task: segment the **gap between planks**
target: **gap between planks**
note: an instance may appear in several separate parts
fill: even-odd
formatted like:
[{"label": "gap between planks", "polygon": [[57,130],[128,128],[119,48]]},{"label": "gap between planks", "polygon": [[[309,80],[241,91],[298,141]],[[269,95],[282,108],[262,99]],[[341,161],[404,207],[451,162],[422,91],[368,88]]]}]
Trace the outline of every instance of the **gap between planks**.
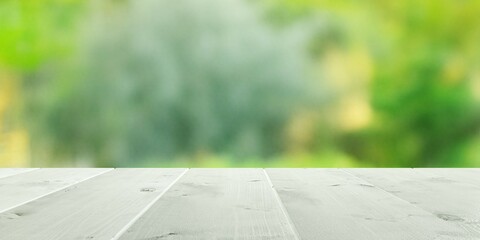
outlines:
[{"label": "gap between planks", "polygon": [[[115,169],[107,169],[107,170],[91,176],[81,180],[52,191],[39,196],[33,198],[8,208],[1,210],[0,209],[0,213],[3,213],[9,211],[13,209],[29,203],[34,201],[52,194],[63,190],[83,182],[88,180],[106,173]],[[26,171],[28,172],[32,172],[33,170],[31,171]]]},{"label": "gap between planks", "polygon": [[[351,174],[362,179],[370,178],[369,182],[375,182],[378,188],[390,193],[398,198],[406,201],[419,208],[434,216],[450,225],[455,225],[464,229],[467,234],[470,235],[468,239],[479,239],[480,228],[478,219],[479,215],[469,209],[477,207],[470,199],[478,200],[478,185],[468,181],[464,181],[441,174],[427,171],[431,168],[420,169],[416,167],[409,169],[398,169],[402,173],[398,179],[389,181],[388,175],[369,172],[360,173],[364,170],[373,170],[371,169],[353,169]],[[445,188],[445,182],[439,184],[430,180],[446,179],[446,183],[450,183],[449,187]],[[439,201],[435,196],[442,194],[450,199]],[[405,186],[406,182],[415,183],[415,185]],[[464,198],[463,194],[473,194],[468,198]],[[458,217],[458,221],[450,219],[448,217]],[[406,195],[396,195],[402,192],[407,193]],[[412,191],[404,191],[409,188]],[[451,193],[452,189],[456,194]],[[385,181],[390,183],[383,183]]]},{"label": "gap between planks", "polygon": [[110,239],[112,240],[118,240],[130,227],[148,211],[165,193],[176,183],[191,169],[189,168],[183,172],[173,181],[155,198],[141,211],[129,222],[121,229],[119,231],[115,236]]},{"label": "gap between planks", "polygon": [[291,230],[293,233],[296,240],[300,240],[299,234],[295,226],[286,209],[272,182],[268,174],[264,168],[262,170],[266,177],[267,181],[271,187],[274,197],[279,205],[282,212],[284,216],[288,222]]},{"label": "gap between planks", "polygon": [[352,173],[351,173],[344,169],[338,169],[345,173],[350,175],[354,177],[370,184],[376,188],[388,194],[389,195],[394,197],[414,207],[423,211],[436,217],[437,217],[436,215],[431,212],[424,209],[414,204],[413,204],[406,200],[396,195],[391,193],[380,187],[365,179]]},{"label": "gap between planks", "polygon": [[[398,199],[409,204],[410,205],[439,219],[440,221],[441,219],[436,215],[432,212],[421,207],[415,204],[413,204],[407,200],[404,199],[384,189],[361,177],[349,172],[348,170],[342,169],[338,169],[354,177],[366,182],[370,184],[376,188]],[[415,171],[414,167],[410,170]],[[450,221],[449,224],[451,224]]]}]

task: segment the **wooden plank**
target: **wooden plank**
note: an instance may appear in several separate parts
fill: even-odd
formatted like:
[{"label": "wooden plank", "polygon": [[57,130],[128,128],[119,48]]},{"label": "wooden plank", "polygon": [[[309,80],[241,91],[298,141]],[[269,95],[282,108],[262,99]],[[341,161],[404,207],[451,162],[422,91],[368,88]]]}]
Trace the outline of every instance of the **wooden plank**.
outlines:
[{"label": "wooden plank", "polygon": [[474,239],[480,239],[480,187],[470,184],[451,180],[425,171],[421,171],[414,169],[349,169],[348,171],[357,176],[412,204],[433,214],[445,222],[464,228],[470,235]]},{"label": "wooden plank", "polygon": [[431,214],[408,203],[358,178],[339,169],[268,169],[267,172],[284,205],[294,224],[301,239],[363,240],[378,239],[386,240],[427,239],[464,239],[465,232],[461,229],[443,222]]},{"label": "wooden plank", "polygon": [[157,202],[126,231],[116,236],[122,239],[264,239],[297,239],[294,232],[285,215],[262,169],[192,169]]},{"label": "wooden plank", "polygon": [[0,227],[1,237],[12,240],[35,239],[47,240],[80,239],[110,239],[150,203],[158,198],[177,179],[184,173],[186,169],[117,169],[68,188],[64,191],[60,191],[7,212],[0,214]]},{"label": "wooden plank", "polygon": [[37,168],[0,168],[0,178],[2,178],[12,176],[18,174],[27,172],[35,170]]},{"label": "wooden plank", "polygon": [[439,178],[443,177],[449,180],[467,183],[472,184],[478,186],[480,186],[480,169],[476,168],[424,168],[420,169],[415,169],[418,171],[423,171],[428,173],[431,175],[435,175]]},{"label": "wooden plank", "polygon": [[98,175],[110,170],[112,169],[84,168],[86,169],[41,169],[5,178],[0,178],[0,212],[3,212],[52,193],[63,189],[71,185]]}]

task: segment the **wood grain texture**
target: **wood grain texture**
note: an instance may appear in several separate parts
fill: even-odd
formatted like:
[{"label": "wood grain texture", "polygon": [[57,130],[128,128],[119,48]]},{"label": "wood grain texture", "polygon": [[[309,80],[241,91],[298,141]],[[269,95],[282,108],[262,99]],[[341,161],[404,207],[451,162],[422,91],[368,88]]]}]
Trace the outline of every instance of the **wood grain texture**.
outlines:
[{"label": "wood grain texture", "polygon": [[192,169],[185,173],[185,169],[42,169],[25,171],[21,169],[0,169],[0,239],[56,240],[61,239],[144,239],[274,239],[405,240],[480,239],[480,169],[266,169]]},{"label": "wood grain texture", "polygon": [[18,174],[27,172],[32,171],[37,169],[35,168],[0,168],[0,178],[2,178],[12,176]]},{"label": "wood grain texture", "polygon": [[449,180],[472,184],[478,186],[480,186],[480,169],[476,168],[453,168],[455,169],[449,168],[424,168],[420,169],[415,170],[420,171],[435,175],[438,177],[444,177]]},{"label": "wood grain texture", "polygon": [[140,218],[119,239],[296,239],[292,226],[288,222],[270,186],[262,169],[192,169],[181,179]]},{"label": "wood grain texture", "polygon": [[83,169],[40,169],[0,179],[0,213],[28,202],[60,190],[73,184],[98,175],[111,169],[88,168]]},{"label": "wood grain texture", "polygon": [[431,213],[444,222],[463,228],[468,233],[470,238],[475,239],[480,239],[480,187],[473,184],[456,181],[434,173],[420,169],[348,169],[347,171],[361,178],[410,203]]},{"label": "wood grain texture", "polygon": [[390,240],[402,240],[413,239],[417,240],[448,239],[469,239],[464,230],[441,220],[430,213],[414,206],[350,174],[338,169],[268,169],[267,172],[295,226],[301,239],[314,240],[318,239],[367,240],[375,239]]},{"label": "wood grain texture", "polygon": [[144,208],[168,187],[185,169],[117,169],[78,184],[4,213],[0,214],[0,230],[2,239],[56,240],[71,239],[110,239]]}]

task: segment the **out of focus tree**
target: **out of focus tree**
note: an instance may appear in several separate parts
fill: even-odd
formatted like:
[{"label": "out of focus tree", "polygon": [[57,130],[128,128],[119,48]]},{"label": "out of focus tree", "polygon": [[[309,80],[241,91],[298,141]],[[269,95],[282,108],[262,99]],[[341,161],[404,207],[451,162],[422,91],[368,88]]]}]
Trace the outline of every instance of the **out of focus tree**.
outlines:
[{"label": "out of focus tree", "polygon": [[480,67],[480,18],[480,1],[426,1],[276,0],[121,0],[94,1],[62,0],[23,1],[3,0],[0,4],[0,165],[22,165],[30,158],[33,166],[73,165],[124,166],[179,159],[209,159],[226,156],[238,159],[269,159],[276,156],[289,162],[326,163],[320,166],[337,166],[338,162],[375,166],[478,166],[480,162]]},{"label": "out of focus tree", "polygon": [[86,41],[80,44],[81,53],[78,64],[83,69],[73,69],[50,91],[51,99],[41,110],[45,115],[40,123],[46,131],[44,136],[55,146],[55,158],[76,159],[95,159],[100,166],[124,165],[150,160],[173,159],[181,156],[199,158],[213,154],[227,154],[244,157],[264,157],[279,153],[282,149],[283,129],[299,105],[303,103],[308,94],[308,82],[305,73],[304,45],[298,35],[283,31],[275,31],[266,26],[249,5],[237,0],[207,0],[200,2],[193,0],[168,1],[142,0],[95,6],[87,24]]},{"label": "out of focus tree", "polygon": [[46,1],[25,1],[5,0],[0,2],[0,113],[0,164],[4,166],[28,166],[30,159],[30,142],[31,132],[27,130],[36,123],[35,114],[30,114],[36,110],[35,105],[44,100],[43,96],[48,95],[48,85],[49,79],[41,77],[42,73],[55,63],[65,58],[70,50],[75,33],[74,23],[81,9],[80,1],[44,0]]},{"label": "out of focus tree", "polygon": [[480,5],[477,1],[454,2],[432,1],[408,1],[402,4],[383,6],[380,10],[382,34],[387,34],[395,29],[383,51],[376,54],[376,61],[377,70],[371,87],[372,97],[372,104],[377,113],[378,120],[370,133],[375,145],[369,148],[377,148],[372,155],[381,161],[380,165],[428,166],[463,165],[465,160],[465,146],[478,136],[480,128],[480,116],[479,105],[472,93],[475,72],[480,62],[480,53],[475,45],[480,41],[480,25],[476,12],[480,10]]},{"label": "out of focus tree", "polygon": [[[308,16],[320,15],[335,25],[343,38],[335,39],[334,44],[326,45],[326,52],[335,52],[344,57],[339,63],[345,72],[351,71],[351,65],[365,66],[367,60],[373,63],[374,68],[370,78],[362,87],[361,78],[353,73],[347,84],[340,84],[339,88],[344,93],[337,98],[340,105],[332,105],[333,112],[346,110],[342,102],[350,97],[367,92],[368,107],[373,113],[367,125],[356,129],[345,129],[338,124],[343,114],[333,118],[332,127],[336,129],[337,146],[361,161],[371,162],[379,166],[464,166],[468,161],[479,162],[480,155],[466,156],[478,142],[480,125],[478,90],[479,83],[478,68],[480,61],[480,53],[477,46],[480,41],[480,28],[478,14],[480,3],[476,1],[370,1],[365,2],[345,1],[302,1],[286,0],[282,1],[264,1],[272,7],[273,19],[285,25]],[[353,122],[364,117],[370,111],[363,111],[362,98],[354,98],[356,102],[351,110],[351,114],[346,114],[348,122]],[[369,56],[352,61],[349,57],[357,49],[365,49]],[[328,55],[322,54],[317,57],[328,61]],[[327,76],[331,81],[338,82],[338,78]],[[314,41],[325,41],[324,37]]]}]

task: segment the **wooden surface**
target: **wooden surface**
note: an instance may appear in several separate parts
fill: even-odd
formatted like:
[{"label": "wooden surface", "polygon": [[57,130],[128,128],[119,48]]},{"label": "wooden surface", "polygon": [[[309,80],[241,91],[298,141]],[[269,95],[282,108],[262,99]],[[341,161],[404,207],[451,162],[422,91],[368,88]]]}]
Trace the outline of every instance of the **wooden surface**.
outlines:
[{"label": "wooden surface", "polygon": [[141,239],[145,240],[164,239],[288,239],[403,240],[480,239],[480,169],[474,169],[143,169],[0,169],[0,239],[43,239]]}]

